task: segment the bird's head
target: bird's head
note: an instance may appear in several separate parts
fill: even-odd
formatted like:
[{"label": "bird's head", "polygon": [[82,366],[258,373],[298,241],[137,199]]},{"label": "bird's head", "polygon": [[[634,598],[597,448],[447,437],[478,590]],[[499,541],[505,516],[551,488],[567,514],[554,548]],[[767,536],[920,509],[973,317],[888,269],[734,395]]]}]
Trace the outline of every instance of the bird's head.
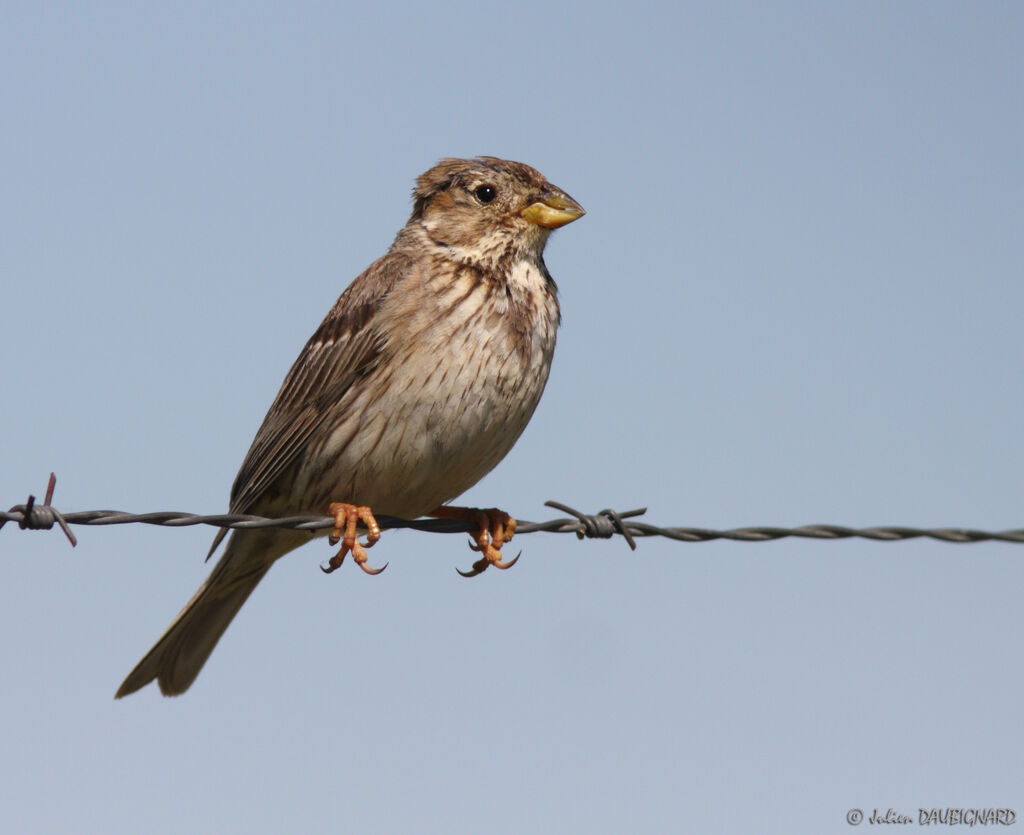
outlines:
[{"label": "bird's head", "polygon": [[550,183],[535,169],[522,163],[490,157],[479,157],[471,159],[445,159],[419,177],[413,193],[414,207],[409,223],[420,225],[434,242],[450,248],[459,260],[483,263],[508,255],[539,259],[550,232],[583,216],[584,209],[565,192]]}]

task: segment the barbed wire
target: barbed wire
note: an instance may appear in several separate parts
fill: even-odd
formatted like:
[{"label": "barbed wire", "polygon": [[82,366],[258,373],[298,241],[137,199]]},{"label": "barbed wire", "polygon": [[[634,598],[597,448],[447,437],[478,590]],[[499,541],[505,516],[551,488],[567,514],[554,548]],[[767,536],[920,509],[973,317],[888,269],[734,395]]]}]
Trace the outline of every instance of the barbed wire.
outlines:
[{"label": "barbed wire", "polygon": [[[546,505],[572,516],[541,522],[517,520],[516,534],[539,532],[574,533],[580,539],[622,537],[634,551],[637,538],[657,536],[683,542],[704,542],[721,539],[746,542],[765,542],[789,537],[826,540],[857,538],[879,541],[898,541],[921,538],[960,544],[995,541],[1024,544],[1024,530],[988,531],[960,528],[920,528],[900,526],[881,526],[862,528],[823,524],[794,527],[747,527],[722,530],[688,527],[662,527],[634,520],[647,512],[645,507],[618,513],[608,508],[595,514],[586,514],[557,501],[547,501]],[[63,513],[51,505],[57,477],[51,473],[44,501],[39,505],[31,494],[27,502],[0,513],[0,529],[8,522],[16,522],[21,529],[41,530],[59,526],[74,547],[78,542],[69,525],[109,525],[138,523],[172,527],[203,525],[233,529],[278,528],[313,531],[334,528],[334,517],[310,515],[273,518],[244,514],[203,515],[169,511],[135,514],[112,510],[94,510]],[[435,533],[475,532],[474,523],[450,519],[426,519],[408,520],[381,515],[376,517],[381,529],[404,528]]]}]

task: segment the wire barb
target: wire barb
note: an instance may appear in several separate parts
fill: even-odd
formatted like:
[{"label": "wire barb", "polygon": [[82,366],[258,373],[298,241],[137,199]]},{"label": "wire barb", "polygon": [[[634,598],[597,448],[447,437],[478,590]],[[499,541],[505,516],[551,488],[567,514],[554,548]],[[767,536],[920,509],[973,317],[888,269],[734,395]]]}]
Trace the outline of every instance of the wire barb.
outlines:
[{"label": "wire barb", "polygon": [[[646,513],[646,507],[618,513],[608,508],[590,516],[557,501],[547,501],[546,505],[572,516],[538,523],[517,520],[516,534],[538,532],[573,533],[580,539],[623,537],[631,549],[636,550],[636,538],[657,536],[692,543],[721,539],[744,542],[766,542],[789,537],[825,540],[860,538],[883,542],[922,538],[962,544],[990,541],[1024,544],[1024,529],[994,532],[960,528],[925,529],[901,526],[858,528],[820,524],[792,528],[772,527],[751,527],[719,530],[685,527],[661,527],[633,520]],[[78,542],[68,525],[105,525],[139,523],[173,527],[204,525],[232,529],[283,528],[313,532],[332,528],[336,525],[334,517],[311,515],[271,518],[247,514],[201,515],[170,511],[135,514],[112,510],[99,510],[62,513],[51,505],[56,479],[52,472],[43,504],[39,505],[31,494],[27,502],[0,513],[0,529],[7,522],[16,522],[21,529],[44,530],[59,525],[73,546]],[[469,533],[478,529],[474,523],[456,519],[425,519],[409,520],[381,515],[376,517],[381,529],[403,528],[436,533]]]},{"label": "wire barb", "polygon": [[30,494],[26,503],[22,505],[16,505],[0,518],[0,529],[8,521],[17,521],[20,529],[45,530],[51,529],[55,523],[59,525],[73,547],[77,545],[77,539],[71,531],[63,514],[51,506],[52,499],[56,483],[56,475],[51,471],[43,504],[37,506],[35,496]]},{"label": "wire barb", "polygon": [[647,509],[643,508],[619,513],[609,509],[602,510],[596,515],[587,515],[559,502],[548,500],[545,505],[570,514],[579,520],[580,524],[575,531],[578,539],[591,538],[610,538],[616,534],[622,535],[628,544],[631,550],[636,550],[636,542],[627,526],[623,523],[623,519],[645,514]]}]

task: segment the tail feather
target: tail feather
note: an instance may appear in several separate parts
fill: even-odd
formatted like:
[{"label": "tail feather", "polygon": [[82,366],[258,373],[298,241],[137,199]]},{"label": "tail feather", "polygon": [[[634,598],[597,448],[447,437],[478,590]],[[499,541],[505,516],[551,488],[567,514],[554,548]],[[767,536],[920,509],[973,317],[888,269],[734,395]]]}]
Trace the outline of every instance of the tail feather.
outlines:
[{"label": "tail feather", "polygon": [[155,679],[164,695],[171,696],[183,694],[194,681],[220,639],[244,603],[277,558],[300,542],[283,549],[267,532],[236,531],[229,542],[225,552],[208,577],[157,642],[126,678],[114,697],[121,698],[140,689]]}]

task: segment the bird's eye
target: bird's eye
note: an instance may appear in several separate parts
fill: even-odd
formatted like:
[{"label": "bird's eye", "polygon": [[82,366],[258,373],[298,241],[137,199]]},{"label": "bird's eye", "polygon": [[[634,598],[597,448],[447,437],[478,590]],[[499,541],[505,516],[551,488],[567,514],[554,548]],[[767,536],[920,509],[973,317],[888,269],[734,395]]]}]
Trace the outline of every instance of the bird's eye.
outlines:
[{"label": "bird's eye", "polygon": [[473,193],[477,200],[482,204],[489,204],[497,197],[496,190],[491,186],[487,185],[483,185],[476,188]]}]

